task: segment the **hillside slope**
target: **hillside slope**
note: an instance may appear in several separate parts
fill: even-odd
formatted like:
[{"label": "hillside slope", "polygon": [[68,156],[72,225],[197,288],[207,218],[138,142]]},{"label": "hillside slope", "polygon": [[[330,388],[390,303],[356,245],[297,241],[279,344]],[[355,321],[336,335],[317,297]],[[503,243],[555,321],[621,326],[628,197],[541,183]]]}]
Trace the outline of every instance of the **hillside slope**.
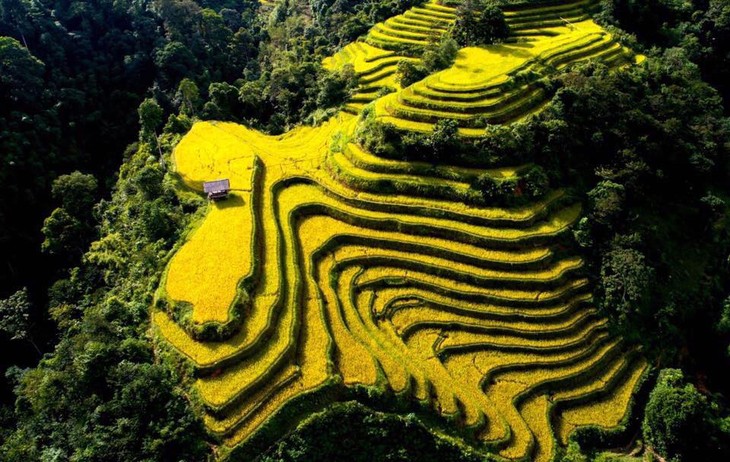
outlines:
[{"label": "hillside slope", "polygon": [[[206,426],[230,449],[258,444],[332,402],[368,395],[392,395],[443,417],[481,448],[515,460],[550,460],[575,428],[588,425],[608,429],[620,426],[647,366],[638,351],[607,332],[606,321],[596,311],[581,257],[565,252],[564,237],[581,214],[581,206],[557,189],[522,207],[508,208],[479,203],[468,193],[474,178],[486,175],[500,182],[522,183],[530,165],[508,165],[490,170],[446,167],[434,170],[418,164],[378,158],[353,141],[359,120],[344,112],[318,128],[303,127],[275,138],[231,123],[200,122],[182,139],[174,153],[175,168],[186,187],[201,191],[203,181],[230,178],[232,191],[229,200],[210,204],[205,218],[193,229],[172,259],[161,284],[153,320],[158,334],[193,365],[198,374],[194,388],[206,410]],[[400,128],[428,132],[439,119],[458,120],[462,135],[481,134],[480,123],[512,122],[530,114],[548,99],[537,83],[540,77],[581,60],[599,59],[615,66],[635,59],[583,13],[587,2],[563,2],[579,23],[554,18],[560,5],[544,7],[511,6],[507,13],[515,39],[508,44],[461,49],[453,67],[375,101],[375,123],[393,123]],[[353,64],[362,84],[348,110],[356,113],[375,88],[394,85],[392,68],[399,58],[397,42],[421,47],[420,29],[446,30],[454,9],[430,2],[375,27],[365,41],[348,46],[326,63],[332,67]]]}]

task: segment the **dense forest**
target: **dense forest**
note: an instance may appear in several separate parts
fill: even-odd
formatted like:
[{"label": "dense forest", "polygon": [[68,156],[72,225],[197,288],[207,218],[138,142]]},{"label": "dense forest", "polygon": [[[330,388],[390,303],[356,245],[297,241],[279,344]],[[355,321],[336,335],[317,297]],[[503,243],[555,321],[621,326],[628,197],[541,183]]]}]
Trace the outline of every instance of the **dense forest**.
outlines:
[{"label": "dense forest", "polygon": [[[319,124],[339,111],[358,83],[351,69],[330,73],[321,60],[366,32],[372,25],[422,2],[418,0],[286,0],[262,3],[252,0],[0,0],[0,337],[2,381],[0,388],[0,459],[52,461],[209,460],[215,453],[183,380],[185,367],[150,339],[148,309],[170,251],[201,208],[202,198],[177,195],[166,158],[196,120],[230,120],[276,135],[302,124]],[[372,123],[357,134],[371,152],[440,164],[452,162],[489,167],[509,158],[540,164],[529,185],[537,198],[546,183],[563,186],[586,203],[586,213],[573,231],[573,244],[587,257],[602,311],[609,319],[613,331],[641,345],[657,372],[637,409],[632,431],[660,461],[720,460],[730,454],[730,382],[724,372],[730,368],[730,18],[730,4],[723,0],[603,0],[595,19],[648,59],[643,64],[616,73],[597,63],[578,64],[547,79],[551,102],[527,123],[496,127],[489,135],[468,142],[456,137],[456,128],[444,122],[431,135],[408,135]],[[421,420],[347,402],[313,418],[270,448],[260,460],[480,460],[480,456],[427,428]],[[434,46],[425,66],[399,65],[399,78],[407,83],[451,64],[457,45],[445,41]],[[605,443],[587,434],[570,444],[563,461],[622,460],[596,451]],[[510,205],[514,195],[482,178],[473,184],[475,194]],[[452,34],[459,45],[480,39],[461,28]],[[501,38],[499,26],[482,43]],[[358,430],[344,435],[345,422]]]}]

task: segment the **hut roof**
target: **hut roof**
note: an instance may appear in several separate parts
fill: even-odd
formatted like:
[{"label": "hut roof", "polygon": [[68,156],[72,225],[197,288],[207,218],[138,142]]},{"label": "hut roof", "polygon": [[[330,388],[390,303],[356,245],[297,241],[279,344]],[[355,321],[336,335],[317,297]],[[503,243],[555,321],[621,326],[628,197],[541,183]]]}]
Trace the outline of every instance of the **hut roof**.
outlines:
[{"label": "hut roof", "polygon": [[230,183],[229,179],[222,179],[208,182],[204,182],[203,187],[205,193],[214,193],[218,192],[227,191],[226,192],[230,190]]}]

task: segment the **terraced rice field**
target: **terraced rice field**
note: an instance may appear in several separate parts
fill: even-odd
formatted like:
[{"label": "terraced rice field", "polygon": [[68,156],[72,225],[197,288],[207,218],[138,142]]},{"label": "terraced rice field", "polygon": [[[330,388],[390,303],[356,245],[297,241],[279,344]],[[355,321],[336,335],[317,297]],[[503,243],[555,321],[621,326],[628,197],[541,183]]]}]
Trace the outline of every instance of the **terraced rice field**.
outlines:
[{"label": "terraced rice field", "polygon": [[479,135],[487,125],[508,123],[519,120],[541,108],[549,98],[539,81],[542,77],[582,60],[597,60],[612,66],[624,65],[635,59],[628,51],[617,43],[611,35],[589,19],[575,24],[552,27],[530,32],[537,34],[514,42],[486,47],[473,47],[460,50],[454,65],[402,90],[379,99],[376,104],[376,114],[382,121],[392,123],[401,128],[420,131],[430,131],[430,125],[441,119],[452,119],[458,121],[464,135]]},{"label": "terraced rice field", "polygon": [[[427,132],[436,120],[447,118],[459,121],[463,135],[480,135],[487,125],[516,121],[540,109],[549,98],[541,86],[541,78],[580,61],[593,60],[617,67],[638,60],[629,50],[617,43],[613,37],[589,18],[598,2],[594,0],[579,0],[566,2],[554,1],[505,5],[505,16],[512,34],[504,44],[461,49],[452,67],[429,77],[405,89],[400,88],[395,81],[397,63],[402,59],[417,61],[430,40],[437,40],[448,31],[455,19],[455,8],[431,1],[375,26],[365,40],[350,44],[324,63],[331,70],[351,63],[360,79],[360,85],[346,109],[354,114],[377,98],[376,113],[381,120],[406,129]],[[379,98],[381,88],[395,90],[394,94]]]},{"label": "terraced rice field", "polygon": [[[397,396],[424,412],[433,412],[460,429],[467,441],[513,460],[548,461],[576,428],[593,425],[608,429],[620,426],[647,367],[639,352],[609,334],[606,323],[593,306],[591,288],[579,256],[568,254],[563,243],[582,210],[558,189],[526,207],[508,209],[476,204],[468,184],[482,173],[503,179],[520,177],[530,166],[518,165],[489,170],[440,166],[381,159],[349,141],[358,119],[343,112],[320,127],[301,127],[275,138],[232,123],[198,122],[173,152],[176,170],[187,187],[200,192],[204,181],[229,177],[233,192],[228,200],[209,204],[205,217],[191,230],[171,260],[160,287],[152,319],[157,334],[192,365],[196,373],[194,389],[205,409],[205,425],[228,448],[240,447],[288,427],[335,400],[355,399],[363,393]],[[439,101],[437,92],[459,94],[466,114],[480,103],[467,99],[526,63],[519,44],[463,50],[456,66],[425,81],[382,100]],[[402,24],[421,27],[418,21],[440,23],[452,14],[449,8],[428,3],[375,28],[366,42],[348,47],[329,61],[357,62],[356,69],[376,75],[396,56],[393,51],[376,47],[374,37],[388,36]],[[603,35],[592,22],[551,36],[555,29],[515,6],[528,37],[549,37],[537,55],[556,58],[555,47]],[[432,120],[399,119],[408,128],[430,127]],[[587,2],[565,3],[580,12]],[[381,193],[385,181],[394,193]],[[412,34],[402,40],[421,40]]]}]

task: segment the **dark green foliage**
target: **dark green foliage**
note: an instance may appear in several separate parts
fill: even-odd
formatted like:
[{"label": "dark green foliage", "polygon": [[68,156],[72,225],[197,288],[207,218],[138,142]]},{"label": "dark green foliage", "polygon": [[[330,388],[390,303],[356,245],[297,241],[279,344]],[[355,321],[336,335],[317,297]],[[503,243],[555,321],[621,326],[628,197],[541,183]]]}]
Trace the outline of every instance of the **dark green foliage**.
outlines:
[{"label": "dark green foliage", "polygon": [[399,85],[404,88],[409,86],[425,78],[429,73],[427,68],[422,64],[411,61],[412,60],[403,59],[398,62],[397,71],[397,81]]},{"label": "dark green foliage", "polygon": [[98,184],[93,175],[83,174],[77,171],[67,175],[62,175],[53,181],[51,192],[54,199],[59,205],[43,223],[42,233],[45,238],[41,246],[43,251],[55,256],[67,264],[75,264],[95,235],[95,225],[92,211],[96,198]]},{"label": "dark green foliage", "polygon": [[723,301],[723,302],[719,320],[716,327],[718,331],[724,334],[730,334],[730,296]]},{"label": "dark green foliage", "polygon": [[657,385],[651,393],[646,409],[642,428],[646,444],[669,462],[676,462],[702,460],[721,460],[730,454],[730,434],[727,427],[727,422],[717,418],[717,404],[700,394],[692,384],[686,382],[682,372],[677,369],[665,369],[660,372]]},{"label": "dark green foliage", "polygon": [[545,195],[549,190],[550,180],[542,167],[536,165],[531,167],[528,171],[520,174],[517,178],[511,179],[497,179],[485,173],[476,178],[471,187],[480,193],[486,203],[493,206],[512,207],[531,203]]},{"label": "dark green foliage", "polygon": [[43,83],[44,64],[30,53],[28,49],[15,39],[10,37],[0,37],[0,101],[6,104],[13,104],[16,110],[21,110],[26,107],[34,105],[42,87]]},{"label": "dark green foliage", "polygon": [[397,76],[397,82],[404,88],[423,79],[430,74],[447,68],[452,65],[456,57],[458,50],[458,44],[449,34],[445,34],[439,41],[431,41],[422,54],[421,61],[417,62],[407,59],[403,59],[398,63]]},{"label": "dark green foliage", "polygon": [[70,215],[64,208],[56,208],[44,222],[42,232],[45,238],[41,247],[43,251],[60,257],[65,260],[71,260],[83,253],[84,249],[87,244],[87,227],[75,217]]},{"label": "dark green foliage", "polygon": [[138,109],[139,121],[141,129],[140,136],[144,139],[148,140],[152,139],[156,139],[156,134],[162,123],[164,111],[154,98],[146,98],[140,105]]},{"label": "dark green foliage", "polygon": [[429,43],[422,56],[423,63],[427,70],[431,73],[450,67],[453,63],[456,57],[459,47],[455,40],[448,34],[445,34],[440,40]]},{"label": "dark green foliage", "polygon": [[194,81],[188,78],[184,78],[179,83],[177,92],[175,96],[175,100],[176,106],[180,107],[180,113],[193,118],[195,116],[200,104],[200,90]]},{"label": "dark green foliage", "polygon": [[85,343],[76,347],[78,354],[75,358],[67,358],[71,351],[59,351],[53,359],[45,361],[41,368],[23,373],[16,390],[20,396],[16,405],[20,425],[0,449],[3,460],[13,461],[28,460],[147,461],[162,460],[178,460],[189,457],[201,460],[206,452],[199,423],[193,418],[179,389],[178,378],[163,366],[152,364],[151,351],[145,341],[126,341],[119,345],[101,344],[88,339]]},{"label": "dark green foliage", "polygon": [[[393,1],[344,4],[337,20],[331,19],[335,12],[326,8],[314,19],[296,2],[286,2],[273,21],[259,14],[259,1],[231,2],[180,0],[30,2],[26,0],[1,0],[0,5],[0,165],[0,253],[8,258],[8,265],[0,265],[0,288],[4,293],[28,284],[32,296],[37,290],[27,279],[36,277],[38,265],[50,280],[62,269],[64,259],[40,266],[41,222],[51,214],[50,182],[60,173],[81,169],[99,177],[100,192],[108,195],[125,146],[138,138],[137,119],[142,124],[142,141],[155,140],[165,119],[173,112],[225,120],[243,121],[272,132],[280,132],[316,114],[319,121],[346,99],[355,79],[353,72],[330,75],[319,64],[339,43],[342,23],[353,19],[364,28],[412,3]],[[56,228],[74,228],[67,220],[58,220]]]},{"label": "dark green foliage", "polygon": [[317,108],[329,108],[336,107],[346,100],[357,85],[357,77],[352,66],[347,64],[339,73],[326,73],[319,84],[315,102]]},{"label": "dark green foliage", "polygon": [[590,462],[587,456],[581,452],[580,446],[575,442],[570,442],[565,452],[560,459],[560,462]]},{"label": "dark green foliage", "polygon": [[29,318],[30,308],[30,304],[28,297],[27,289],[23,288],[7,298],[0,301],[0,333],[6,336],[12,340],[25,340],[29,338],[30,322]]},{"label": "dark green foliage", "polygon": [[672,0],[607,0],[602,2],[603,8],[603,20],[617,25],[636,35],[645,46],[680,47],[684,49],[690,59],[699,65],[704,78],[719,89],[726,102],[730,99],[730,30],[730,3],[725,0],[678,1]]},{"label": "dark green foliage", "polygon": [[452,120],[439,120],[434,126],[433,130],[430,136],[430,147],[432,151],[432,159],[434,163],[447,160],[448,153],[459,152],[460,148],[460,140],[458,136],[458,125],[456,121]]},{"label": "dark green foliage", "polygon": [[455,40],[462,46],[474,46],[495,43],[509,37],[509,28],[498,2],[491,0],[466,0],[458,4],[457,11],[457,17],[452,29],[452,34]]},{"label": "dark green foliage", "polygon": [[208,89],[209,101],[204,104],[202,118],[216,120],[224,119],[228,115],[240,112],[240,104],[238,96],[239,91],[237,87],[225,82],[211,83]]},{"label": "dark green foliage", "polygon": [[[571,182],[584,182],[589,200],[588,217],[577,226],[576,234],[584,246],[588,246],[602,275],[599,285],[603,308],[628,331],[640,331],[643,342],[658,341],[665,349],[682,342],[683,333],[676,326],[702,318],[700,306],[719,306],[717,289],[703,282],[709,274],[720,284],[729,276],[723,262],[730,251],[726,228],[715,224],[722,214],[721,204],[708,196],[708,191],[727,186],[727,142],[730,132],[716,93],[700,81],[697,68],[687,61],[681,50],[668,50],[665,55],[622,73],[610,74],[598,68],[585,67],[571,72],[558,80],[561,85],[550,108],[535,123],[540,139],[528,138],[536,146],[546,146],[549,151],[540,153],[543,162]],[[631,236],[634,243],[629,245],[623,236]],[[626,272],[626,280],[620,281],[622,272]]]},{"label": "dark green foliage", "polygon": [[[16,395],[15,428],[0,447],[0,459],[9,461],[38,460],[130,461],[205,460],[208,450],[202,425],[191,410],[177,371],[173,370],[171,361],[160,361],[147,336],[149,326],[148,309],[159,274],[183,224],[181,207],[149,145],[143,144],[124,166],[112,200],[101,203],[101,239],[92,244],[79,267],[71,270],[69,278],[55,283],[51,292],[51,316],[63,330],[53,355],[46,357],[37,368],[13,374]],[[84,192],[79,184],[92,185],[88,179],[75,175],[75,181],[58,181],[55,190],[64,196]],[[169,154],[169,133],[161,136],[163,148]]]},{"label": "dark green foliage", "polygon": [[53,181],[51,188],[51,192],[52,196],[59,204],[63,208],[73,215],[82,218],[90,217],[93,206],[95,204],[98,185],[96,178],[92,175],[84,174],[78,171],[69,174],[60,176]]},{"label": "dark green foliage", "polygon": [[529,199],[533,200],[541,197],[549,191],[550,185],[550,180],[547,174],[543,168],[537,165],[530,168],[530,170],[524,175],[523,182],[520,186],[522,190],[521,192],[526,195]]},{"label": "dark green foliage", "polygon": [[490,201],[497,200],[500,196],[501,189],[499,183],[499,181],[488,174],[482,174],[477,178],[472,187],[480,192],[486,201]]},{"label": "dark green foliage", "polygon": [[452,462],[485,461],[484,456],[470,451],[465,451],[447,440],[433,435],[424,424],[411,414],[403,417],[371,411],[354,402],[333,405],[330,410],[314,417],[301,426],[294,434],[287,436],[261,456],[260,462],[274,462],[295,461],[299,462],[327,460],[336,461],[404,461],[417,460],[427,462],[448,461]]},{"label": "dark green foliage", "polygon": [[625,199],[625,189],[623,185],[615,183],[609,180],[602,180],[588,193],[588,197],[591,202],[591,215],[592,219],[601,224],[607,224],[620,218]]},{"label": "dark green foliage", "polygon": [[640,244],[637,236],[616,236],[610,244],[602,259],[601,264],[600,274],[604,308],[614,320],[622,324],[625,328],[629,328],[638,316],[646,310],[650,309],[650,289],[654,282],[654,269],[648,266],[645,255],[637,248]]},{"label": "dark green foliage", "polygon": [[356,134],[357,140],[366,148],[373,153],[382,157],[402,160],[436,162],[452,165],[459,165],[484,166],[484,160],[479,157],[480,152],[478,143],[460,138],[450,142],[452,148],[444,159],[438,160],[434,155],[433,142],[444,135],[454,131],[457,126],[454,121],[440,121],[440,132],[435,139],[432,134],[423,134],[401,130],[390,124],[383,124],[376,121],[371,111],[367,110],[361,116],[362,122]]},{"label": "dark green foliage", "polygon": [[164,177],[164,172],[162,168],[159,164],[148,164],[143,167],[136,176],[133,183],[143,195],[146,200],[153,201],[164,193],[162,182]]},{"label": "dark green foliage", "polygon": [[382,0],[370,2],[365,2],[358,0],[309,0],[308,2],[311,7],[316,23],[325,30],[330,32],[334,45],[343,46],[355,40],[360,36],[366,33],[372,25],[393,16],[401,13],[411,7],[424,3],[425,0]]}]

